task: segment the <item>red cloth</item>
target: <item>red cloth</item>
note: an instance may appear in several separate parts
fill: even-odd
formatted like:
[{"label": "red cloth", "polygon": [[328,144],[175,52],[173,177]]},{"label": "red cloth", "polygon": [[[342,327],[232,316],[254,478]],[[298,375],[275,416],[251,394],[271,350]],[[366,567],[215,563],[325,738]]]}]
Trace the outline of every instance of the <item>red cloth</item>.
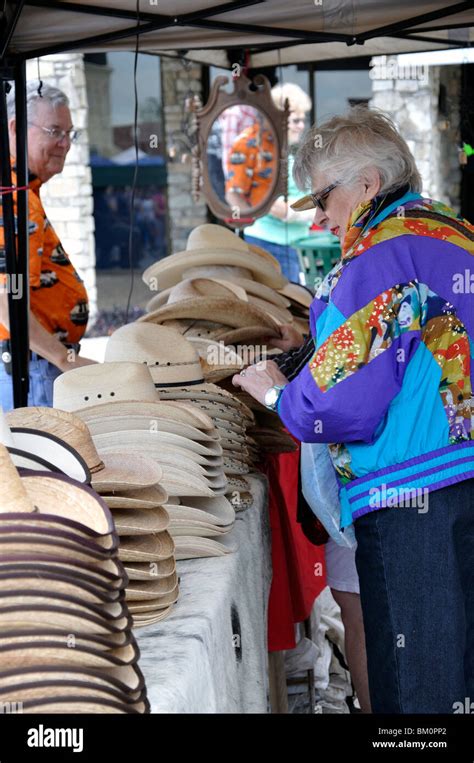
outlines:
[{"label": "red cloth", "polygon": [[297,519],[297,502],[299,455],[299,448],[297,452],[268,455],[262,467],[269,480],[269,507],[272,538],[272,557],[273,575],[269,601],[268,626],[268,651],[291,649],[296,646],[294,630],[294,624],[305,620],[309,615],[314,601],[326,585],[325,555],[324,546],[315,546],[306,538]]}]

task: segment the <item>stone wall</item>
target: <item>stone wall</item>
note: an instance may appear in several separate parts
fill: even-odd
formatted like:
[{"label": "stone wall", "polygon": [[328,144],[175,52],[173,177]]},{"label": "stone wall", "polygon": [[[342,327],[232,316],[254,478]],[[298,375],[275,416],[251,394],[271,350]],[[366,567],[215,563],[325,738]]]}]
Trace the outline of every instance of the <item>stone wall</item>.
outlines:
[{"label": "stone wall", "polygon": [[[59,88],[65,92],[70,100],[70,107],[74,126],[83,131],[77,143],[71,145],[63,172],[50,180],[41,190],[41,196],[48,216],[72,262],[83,279],[89,296],[91,316],[89,326],[94,320],[97,309],[97,299],[95,273],[95,252],[92,183],[89,161],[89,143],[87,127],[88,106],[82,54],[53,54],[40,59],[40,75],[43,82]],[[27,63],[27,80],[38,78],[37,59]]]},{"label": "stone wall", "polygon": [[[458,157],[458,147],[460,143],[459,120],[461,74],[459,66],[426,67],[421,78],[401,76],[402,70],[393,68],[394,77],[373,79],[373,95],[369,106],[381,109],[390,115],[411,149],[423,179],[423,194],[442,201],[459,212],[461,173]],[[372,60],[375,67],[379,65],[382,57],[376,57]]]},{"label": "stone wall", "polygon": [[[168,196],[170,253],[184,249],[189,232],[196,226],[207,221],[207,208],[202,194],[199,203],[193,202],[192,196],[191,157],[187,150],[184,162],[182,153],[178,150],[175,161],[168,157],[167,169],[168,179]],[[184,114],[184,101],[189,94],[201,95],[201,65],[191,64],[185,68],[179,60],[163,57],[161,61],[162,91],[166,141],[168,148],[172,145],[182,146],[180,139]]]}]

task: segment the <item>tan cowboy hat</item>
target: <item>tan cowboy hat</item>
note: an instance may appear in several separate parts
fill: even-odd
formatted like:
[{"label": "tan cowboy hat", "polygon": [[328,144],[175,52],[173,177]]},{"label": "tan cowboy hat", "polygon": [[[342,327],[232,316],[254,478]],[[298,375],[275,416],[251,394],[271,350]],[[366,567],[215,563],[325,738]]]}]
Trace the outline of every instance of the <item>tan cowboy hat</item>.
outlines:
[{"label": "tan cowboy hat", "polygon": [[118,410],[117,415],[112,417],[111,415],[102,416],[98,413],[96,418],[88,418],[88,427],[93,437],[110,433],[122,433],[130,431],[140,431],[145,432],[152,437],[157,435],[159,440],[173,444],[179,444],[183,447],[188,447],[182,440],[195,442],[205,447],[205,451],[200,449],[199,452],[205,452],[210,455],[221,455],[222,449],[218,441],[218,432],[211,434],[207,432],[171,419],[165,419],[161,417],[154,417],[148,413],[122,415]]},{"label": "tan cowboy hat", "polygon": [[242,418],[246,419],[250,422],[254,422],[254,416],[250,408],[239,400],[235,394],[232,394],[217,385],[211,384],[197,384],[195,385],[169,388],[165,387],[160,387],[160,394],[163,400],[185,400],[194,399],[194,403],[199,406],[200,402],[215,402],[230,407],[235,408]]},{"label": "tan cowboy hat", "polygon": [[165,559],[144,562],[128,561],[125,562],[125,568],[130,581],[139,580],[151,580],[167,578],[176,571],[176,563],[174,555]]},{"label": "tan cowboy hat", "polygon": [[[74,412],[78,415],[81,410],[86,410],[91,407],[112,402],[138,400],[145,402],[156,402],[160,398],[147,367],[140,362],[108,362],[83,366],[66,372],[57,377],[54,382],[53,399],[55,408]],[[133,389],[133,397],[130,396]]]},{"label": "tan cowboy hat", "polygon": [[112,509],[152,509],[164,505],[168,500],[168,495],[160,483],[150,488],[145,488],[137,490],[125,491],[118,491],[102,493],[102,498],[107,505]]},{"label": "tan cowboy hat", "polygon": [[[2,679],[0,673],[0,697],[4,703],[14,697],[16,702],[21,702],[23,707],[27,701],[40,699],[46,697],[58,697],[63,696],[70,697],[79,696],[97,700],[106,699],[119,702],[123,705],[142,713],[150,712],[150,705],[143,690],[138,699],[131,699],[130,696],[116,689],[110,684],[99,685],[90,681],[90,673],[93,669],[82,667],[74,669],[80,671],[75,675],[70,667],[64,674],[65,678],[52,676],[48,673],[49,680],[23,681],[19,678],[16,684],[10,684],[5,690],[1,686]],[[44,668],[31,668],[27,678],[38,675],[44,675]],[[115,670],[125,670],[122,665]]]},{"label": "tan cowboy hat", "polygon": [[126,591],[126,597],[130,609],[130,602],[145,601],[150,601],[159,603],[159,608],[161,609],[175,603],[178,597],[179,591],[177,574],[173,573],[170,577],[146,581],[134,581],[128,584]]},{"label": "tan cowboy hat", "polygon": [[133,600],[128,601],[128,606],[132,615],[156,614],[160,611],[167,608],[178,600],[179,592],[179,588],[177,584],[172,591],[166,594],[155,596],[143,596]]},{"label": "tan cowboy hat", "polygon": [[145,613],[143,614],[133,615],[133,625],[134,629],[141,627],[144,627],[160,622],[168,617],[174,607],[171,606],[164,609],[160,610],[155,614]]},{"label": "tan cowboy hat", "polygon": [[115,602],[124,596],[119,589],[108,589],[101,585],[79,576],[73,577],[66,574],[59,574],[55,568],[51,569],[45,566],[41,570],[41,578],[31,565],[20,569],[0,573],[0,592],[19,590],[18,589],[44,592],[53,594],[57,592],[80,597],[85,601],[97,604]]},{"label": "tan cowboy hat", "polygon": [[273,317],[256,305],[235,298],[211,297],[196,297],[165,305],[150,313],[141,316],[137,322],[141,322],[161,324],[166,321],[180,319],[187,319],[200,320],[211,314],[214,322],[233,328],[241,328],[251,326],[262,326],[278,332],[278,323]]},{"label": "tan cowboy hat", "polygon": [[119,557],[122,561],[141,562],[145,561],[152,562],[163,560],[168,558],[174,555],[174,543],[167,530],[160,533],[141,536],[122,536],[119,551]]},{"label": "tan cowboy hat", "polygon": [[11,556],[3,554],[0,560],[0,573],[20,571],[27,569],[34,569],[35,574],[41,574],[41,570],[45,569],[74,577],[78,576],[91,583],[102,587],[110,591],[116,591],[124,587],[126,580],[125,570],[121,562],[115,558],[96,563],[91,562],[87,563],[76,559],[66,559],[52,554],[43,556],[25,553]]},{"label": "tan cowboy hat", "polygon": [[186,503],[170,503],[166,504],[166,509],[171,523],[177,520],[184,520],[202,523],[224,528],[231,526],[235,520],[235,512],[230,502],[223,496],[219,496],[211,499],[197,498],[190,498],[186,499]]},{"label": "tan cowboy hat", "polygon": [[238,550],[238,544],[231,534],[220,538],[218,540],[196,536],[179,536],[175,538],[175,556],[177,560],[207,557],[213,557],[224,556]]},{"label": "tan cowboy hat", "polygon": [[17,597],[16,601],[10,601],[4,606],[0,604],[0,626],[1,630],[29,629],[36,633],[38,628],[43,628],[47,627],[61,632],[106,635],[110,633],[118,633],[122,631],[129,631],[131,626],[131,618],[127,610],[127,615],[115,620],[105,618],[94,612],[82,611],[63,605],[63,602],[48,601],[46,605],[42,603],[33,603],[32,598],[24,597]]},{"label": "tan cowboy hat", "polygon": [[186,338],[197,351],[199,355],[205,382],[217,382],[240,371],[244,367],[244,363],[242,359],[235,351],[225,347],[224,343],[205,338],[191,336]]},{"label": "tan cowboy hat", "polygon": [[154,382],[160,386],[184,384],[204,381],[198,354],[193,348],[183,337],[173,330],[144,323],[137,322],[123,326],[115,331],[107,342],[105,357],[106,362],[125,361],[132,361],[147,365]]},{"label": "tan cowboy hat", "polygon": [[146,269],[143,275],[143,280],[152,288],[156,285],[161,289],[167,288],[179,282],[184,272],[191,267],[198,267],[204,265],[218,265],[235,266],[248,269],[256,280],[274,288],[281,288],[286,281],[274,264],[262,256],[256,256],[245,241],[223,226],[211,224],[204,224],[197,227],[189,234],[185,251],[178,252],[155,263]]},{"label": "tan cowboy hat", "polygon": [[43,407],[17,408],[7,414],[6,419],[14,432],[22,432],[36,430],[48,433],[73,447],[85,462],[90,473],[93,486],[95,490],[114,485],[118,489],[123,488],[137,488],[150,486],[158,482],[161,477],[160,468],[149,459],[141,460],[130,456],[125,448],[122,454],[118,453],[105,461],[98,454],[87,426],[78,416],[66,411]]},{"label": "tan cowboy hat", "polygon": [[[247,294],[246,290],[236,283],[229,280],[203,277],[199,278],[189,278],[182,281],[169,290],[166,306],[186,300],[199,299],[206,297],[233,300],[237,299],[246,303],[255,305],[272,318],[279,324],[292,322],[293,318],[291,313],[284,306],[275,304],[275,298],[267,300],[263,293],[253,293]],[[277,294],[272,290],[259,284],[262,288],[266,288],[265,294]],[[161,305],[154,309],[159,310]],[[149,313],[155,312],[150,310]]]},{"label": "tan cowboy hat", "polygon": [[158,508],[137,510],[130,511],[129,509],[114,509],[112,513],[117,532],[119,536],[126,535],[143,535],[162,532],[168,528],[170,520],[167,510],[163,507],[156,507]]},{"label": "tan cowboy hat", "polygon": [[108,417],[114,418],[128,416],[147,416],[151,420],[162,420],[192,426],[212,438],[216,437],[212,420],[202,411],[191,403],[158,400],[154,402],[146,401],[131,400],[114,403],[106,403],[77,411],[77,414],[90,429],[91,422]]},{"label": "tan cowboy hat", "polygon": [[107,651],[94,648],[92,640],[87,647],[77,642],[72,650],[68,644],[66,639],[59,637],[57,633],[55,638],[51,636],[50,640],[43,642],[32,640],[18,641],[3,645],[0,641],[0,669],[8,667],[23,666],[27,665],[39,667],[44,664],[65,666],[72,665],[84,666],[94,668],[106,668],[117,666],[129,665],[137,661],[139,653],[135,643]]},{"label": "tan cowboy hat", "polygon": [[314,299],[314,297],[310,291],[304,286],[291,282],[289,282],[283,286],[278,288],[278,292],[289,299],[293,303],[304,306],[306,308],[310,307]]},{"label": "tan cowboy hat", "polygon": [[63,473],[80,482],[90,482],[90,471],[86,462],[81,454],[74,448],[72,443],[63,440],[55,434],[37,430],[27,423],[20,422],[20,417],[14,432],[9,427],[13,426],[10,414],[4,414],[0,405],[0,443],[7,447],[13,463],[17,468],[21,467],[50,472],[58,472]]},{"label": "tan cowboy hat", "polygon": [[21,687],[29,687],[33,690],[51,685],[65,688],[83,684],[85,688],[89,687],[94,688],[98,691],[115,693],[128,702],[142,701],[145,697],[145,685],[143,675],[138,664],[128,666],[112,667],[106,671],[101,671],[83,666],[47,666],[35,667],[19,666],[14,669],[0,671],[0,691],[2,695],[9,691],[13,697],[17,688],[21,691],[29,691]]}]

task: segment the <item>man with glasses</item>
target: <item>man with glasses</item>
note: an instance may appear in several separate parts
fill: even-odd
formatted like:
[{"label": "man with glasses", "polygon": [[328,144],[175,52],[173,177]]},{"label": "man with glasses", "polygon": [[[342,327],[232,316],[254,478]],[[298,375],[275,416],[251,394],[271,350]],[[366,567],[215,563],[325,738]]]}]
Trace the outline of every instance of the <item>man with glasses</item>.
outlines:
[{"label": "man with glasses", "polygon": [[[27,85],[28,143],[29,191],[28,198],[29,262],[29,282],[30,298],[29,331],[30,348],[28,405],[52,406],[53,381],[59,373],[94,362],[79,355],[79,343],[85,331],[88,318],[88,298],[83,282],[71,263],[43,208],[40,196],[40,187],[55,175],[62,172],[67,154],[78,135],[72,124],[67,95],[55,88],[43,85],[39,91],[37,82]],[[1,353],[0,374],[0,402],[4,410],[13,408],[8,302],[3,223],[3,218],[0,222],[0,337]],[[12,185],[16,185],[15,95],[12,88],[7,100],[12,171]],[[17,194],[13,193],[15,217],[17,213]]]}]

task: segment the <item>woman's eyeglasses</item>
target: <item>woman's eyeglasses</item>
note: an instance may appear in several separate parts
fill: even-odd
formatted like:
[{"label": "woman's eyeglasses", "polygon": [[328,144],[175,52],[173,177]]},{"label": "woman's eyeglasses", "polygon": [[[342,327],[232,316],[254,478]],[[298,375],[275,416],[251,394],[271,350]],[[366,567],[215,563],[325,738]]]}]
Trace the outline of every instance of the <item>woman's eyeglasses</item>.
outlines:
[{"label": "woman's eyeglasses", "polygon": [[306,119],[305,117],[299,118],[294,118],[290,117],[288,121],[292,124],[304,124],[306,123]]},{"label": "woman's eyeglasses", "polygon": [[308,194],[311,199],[314,207],[318,207],[321,211],[325,212],[326,202],[330,194],[334,188],[340,185],[340,181],[339,181],[332,184],[324,189],[318,193],[312,194]]},{"label": "woman's eyeglasses", "polygon": [[290,205],[291,209],[298,211],[303,211],[312,209],[317,207],[324,213],[326,209],[326,202],[330,193],[331,193],[334,188],[341,184],[342,181],[337,181],[317,193],[311,193],[306,195]]},{"label": "woman's eyeglasses", "polygon": [[77,140],[80,135],[80,131],[76,129],[72,128],[68,130],[63,130],[59,128],[50,128],[38,125],[34,123],[28,123],[44,131],[50,136],[52,140],[56,141],[63,140],[67,136],[68,140],[73,143]]}]

